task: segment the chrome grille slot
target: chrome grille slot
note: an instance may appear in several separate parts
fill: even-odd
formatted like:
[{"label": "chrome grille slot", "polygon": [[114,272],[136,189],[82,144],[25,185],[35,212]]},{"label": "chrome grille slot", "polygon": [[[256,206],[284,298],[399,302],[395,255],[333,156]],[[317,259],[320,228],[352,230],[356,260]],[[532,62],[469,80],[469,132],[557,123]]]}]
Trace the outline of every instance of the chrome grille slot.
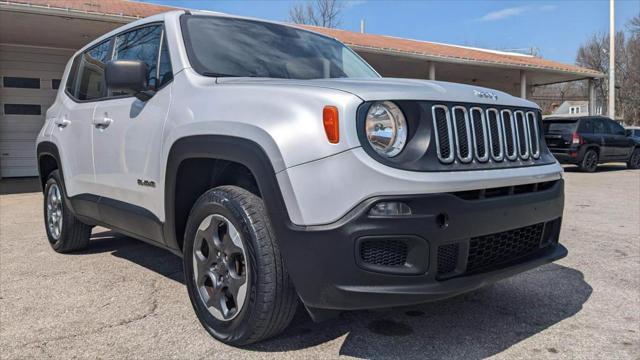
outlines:
[{"label": "chrome grille slot", "polygon": [[487,114],[489,134],[489,139],[491,151],[491,155],[494,161],[500,162],[504,159],[503,140],[502,131],[502,127],[498,110],[494,109],[488,109]]},{"label": "chrome grille slot", "polygon": [[541,149],[539,117],[538,113],[524,109],[498,107],[488,108],[481,105],[452,105],[436,104],[431,107],[431,112],[433,124],[433,134],[438,160],[444,164],[455,164],[459,165],[489,163],[502,163],[507,166],[507,162],[525,162],[516,165],[525,165],[541,157]]},{"label": "chrome grille slot", "polygon": [[461,162],[466,163],[471,162],[473,158],[472,151],[472,142],[470,130],[468,114],[466,108],[461,106],[455,106],[452,108],[453,116],[456,150],[458,158]]},{"label": "chrome grille slot", "polygon": [[517,159],[517,153],[516,144],[517,140],[516,136],[513,116],[510,110],[503,110],[500,112],[501,116],[503,129],[504,143],[505,154],[507,159],[512,161]]},{"label": "chrome grille slot", "polygon": [[436,105],[432,107],[432,115],[434,126],[436,133],[435,139],[438,159],[444,163],[450,163],[454,161],[453,139],[451,122],[450,119],[449,110],[446,106],[440,105]]},{"label": "chrome grille slot", "polygon": [[474,107],[470,109],[470,126],[472,130],[473,145],[476,159],[481,162],[486,162],[489,158],[487,127],[484,112],[481,108]]},{"label": "chrome grille slot", "polygon": [[530,150],[530,138],[529,129],[527,125],[524,112],[520,110],[514,112],[516,129],[517,139],[517,144],[518,154],[521,159],[525,160],[529,158]]},{"label": "chrome grille slot", "polygon": [[530,138],[530,149],[531,155],[534,159],[538,159],[540,156],[540,139],[538,123],[536,115],[534,112],[527,112],[526,116],[527,120],[527,126],[529,130]]}]

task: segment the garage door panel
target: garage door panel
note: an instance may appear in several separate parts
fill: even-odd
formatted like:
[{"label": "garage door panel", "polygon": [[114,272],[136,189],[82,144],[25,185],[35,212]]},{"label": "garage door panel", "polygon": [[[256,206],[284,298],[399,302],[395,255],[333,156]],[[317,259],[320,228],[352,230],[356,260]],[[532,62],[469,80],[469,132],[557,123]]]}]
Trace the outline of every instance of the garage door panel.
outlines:
[{"label": "garage door panel", "polygon": [[10,61],[3,61],[0,68],[4,70],[15,70],[19,69],[24,70],[39,70],[50,71],[54,72],[59,71],[61,74],[64,70],[65,64],[55,64],[43,62],[32,62]]},{"label": "garage door panel", "polygon": [[[0,87],[0,96],[3,103],[13,103],[19,101],[24,98],[37,99],[43,103],[50,102],[52,98],[55,98],[58,90],[51,88],[51,81],[47,81],[42,84],[40,89],[28,89],[6,88]],[[43,85],[47,85],[46,87]]]},{"label": "garage door panel", "polygon": [[33,77],[42,79],[46,80],[55,79],[60,79],[62,75],[62,71],[47,71],[41,70],[39,71],[31,70],[11,69],[3,70],[0,63],[0,76],[26,77]]},{"label": "garage door panel", "polygon": [[[73,52],[65,49],[46,49],[34,47],[24,47],[0,45],[0,76],[36,78],[40,79],[40,89],[28,89],[4,87],[0,80],[0,177],[25,176],[37,176],[36,146],[35,142],[38,134],[44,123],[46,112],[54,101],[58,90],[52,88],[51,79],[61,79],[65,66]],[[40,106],[41,115],[34,115],[4,114],[5,104],[13,104],[36,105]]]},{"label": "garage door panel", "polygon": [[32,133],[30,134],[38,133],[44,124],[44,120],[29,122],[11,123],[0,123],[0,132],[3,133]]}]

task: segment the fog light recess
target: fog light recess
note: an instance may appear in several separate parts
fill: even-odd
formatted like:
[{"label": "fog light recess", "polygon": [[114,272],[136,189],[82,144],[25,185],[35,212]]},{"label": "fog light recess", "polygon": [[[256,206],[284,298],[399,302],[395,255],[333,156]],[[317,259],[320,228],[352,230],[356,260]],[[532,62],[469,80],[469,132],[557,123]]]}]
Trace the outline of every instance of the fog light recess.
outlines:
[{"label": "fog light recess", "polygon": [[379,202],[372,207],[369,212],[369,216],[379,216],[383,217],[396,216],[410,216],[412,213],[411,209],[406,203],[400,202]]}]

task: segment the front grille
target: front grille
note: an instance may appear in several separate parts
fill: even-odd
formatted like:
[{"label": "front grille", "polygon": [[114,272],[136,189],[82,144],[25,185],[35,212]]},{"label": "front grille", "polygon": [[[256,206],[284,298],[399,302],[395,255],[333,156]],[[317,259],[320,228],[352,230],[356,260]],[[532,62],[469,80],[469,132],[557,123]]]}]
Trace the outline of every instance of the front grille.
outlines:
[{"label": "front grille", "polygon": [[407,260],[408,246],[405,242],[397,240],[368,240],[361,243],[360,248],[360,256],[363,263],[372,265],[392,267],[399,266],[403,266]]},{"label": "front grille", "polygon": [[458,263],[459,243],[455,243],[451,244],[443,245],[438,247],[437,258],[437,268],[438,276],[445,275],[452,272],[456,269]]},{"label": "front grille", "polygon": [[485,162],[490,159],[495,162],[512,161],[525,161],[531,158],[536,159],[540,158],[540,135],[537,114],[532,111],[491,108],[469,107],[458,105],[450,107],[445,105],[437,104],[432,107],[432,115],[436,142],[437,156],[441,163],[448,164],[455,162],[466,164],[474,162]]},{"label": "front grille", "polygon": [[473,272],[483,268],[496,265],[520,258],[533,252],[539,248],[544,228],[544,223],[537,224],[513,230],[477,237],[471,238],[469,244],[469,252],[466,272]]}]

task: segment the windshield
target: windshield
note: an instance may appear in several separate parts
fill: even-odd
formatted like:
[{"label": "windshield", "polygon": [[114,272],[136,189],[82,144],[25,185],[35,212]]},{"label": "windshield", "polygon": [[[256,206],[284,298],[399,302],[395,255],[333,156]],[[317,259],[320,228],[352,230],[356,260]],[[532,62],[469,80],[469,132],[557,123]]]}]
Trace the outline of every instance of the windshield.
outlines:
[{"label": "windshield", "polygon": [[543,122],[544,133],[570,133],[575,131],[577,121],[548,122]]},{"label": "windshield", "polygon": [[345,78],[376,78],[380,76],[365,62],[351,50],[340,42],[310,32],[281,25],[242,19],[207,16],[182,16],[182,25],[185,43],[190,62],[196,71],[202,75],[221,77],[231,76],[236,77],[257,77],[299,79]]}]

